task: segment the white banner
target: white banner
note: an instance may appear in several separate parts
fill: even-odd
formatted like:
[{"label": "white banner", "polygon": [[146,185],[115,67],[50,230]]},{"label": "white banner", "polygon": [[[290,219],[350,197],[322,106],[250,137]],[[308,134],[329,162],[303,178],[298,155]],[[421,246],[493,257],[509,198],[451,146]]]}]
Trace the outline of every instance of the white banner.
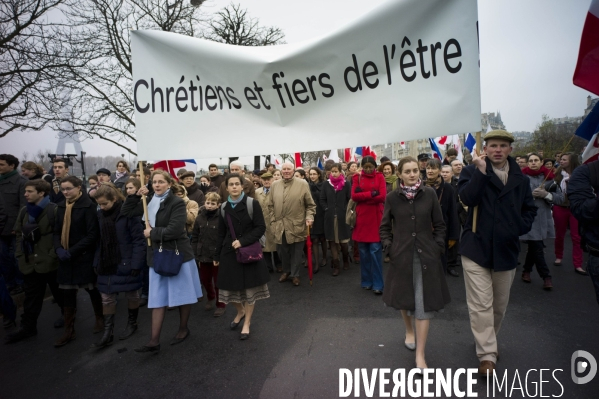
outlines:
[{"label": "white banner", "polygon": [[393,142],[480,130],[480,89],[477,28],[477,2],[472,0],[392,0],[362,18],[322,38],[297,44],[263,47],[246,47],[226,45],[161,31],[134,31],[132,38],[132,49],[136,128],[139,158],[147,160],[220,157],[299,152]]}]

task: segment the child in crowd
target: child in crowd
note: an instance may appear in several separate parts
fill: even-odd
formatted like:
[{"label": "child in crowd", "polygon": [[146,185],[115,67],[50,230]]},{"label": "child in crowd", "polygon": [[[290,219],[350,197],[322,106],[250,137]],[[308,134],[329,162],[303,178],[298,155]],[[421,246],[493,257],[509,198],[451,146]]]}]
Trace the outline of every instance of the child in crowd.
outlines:
[{"label": "child in crowd", "polygon": [[125,187],[127,196],[136,194],[139,189],[141,188],[141,184],[140,180],[137,179],[132,177],[127,180]]},{"label": "child in crowd", "polygon": [[214,313],[214,317],[221,317],[225,312],[225,304],[218,301],[218,289],[216,285],[218,273],[218,267],[213,264],[215,250],[217,246],[218,236],[219,215],[221,199],[219,194],[212,192],[207,192],[205,199],[205,204],[201,209],[195,221],[192,233],[191,243],[197,263],[199,268],[200,280],[206,291],[208,301],[205,307],[206,311],[213,309],[213,303],[214,299],[216,303],[216,309]]}]

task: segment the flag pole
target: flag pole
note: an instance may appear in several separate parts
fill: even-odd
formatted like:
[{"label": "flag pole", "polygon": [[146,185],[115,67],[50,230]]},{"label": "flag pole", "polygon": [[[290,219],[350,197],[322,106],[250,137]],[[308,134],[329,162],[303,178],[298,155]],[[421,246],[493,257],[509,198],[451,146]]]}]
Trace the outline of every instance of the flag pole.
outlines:
[{"label": "flag pole", "polygon": [[[476,152],[477,156],[480,156],[482,144],[481,136],[481,132],[479,131],[477,132],[476,133]],[[478,209],[478,205],[474,207],[473,215],[472,232],[476,233],[477,229]]]},{"label": "flag pole", "polygon": [[[146,229],[151,227],[149,223],[147,200],[145,195],[142,195],[142,200],[144,216],[145,223]],[[142,187],[145,186],[145,176],[143,168],[143,164],[141,160],[140,162],[139,160],[138,169],[140,172],[140,182]],[[147,240],[147,244],[149,248],[151,245],[151,240],[148,236]]]}]

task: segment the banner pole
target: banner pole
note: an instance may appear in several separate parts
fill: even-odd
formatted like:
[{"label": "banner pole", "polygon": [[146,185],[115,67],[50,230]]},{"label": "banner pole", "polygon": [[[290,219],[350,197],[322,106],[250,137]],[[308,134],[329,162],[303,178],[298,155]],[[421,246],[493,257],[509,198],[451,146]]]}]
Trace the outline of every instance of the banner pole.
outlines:
[{"label": "banner pole", "polygon": [[[479,131],[477,132],[476,133],[476,152],[477,156],[480,156],[482,144],[481,136],[481,132]],[[473,215],[472,232],[476,233],[477,229],[478,209],[478,205],[474,207]]]},{"label": "banner pole", "polygon": [[[151,227],[149,223],[147,200],[145,195],[142,195],[142,201],[144,216],[145,223],[146,229]],[[140,182],[142,187],[145,186],[145,176],[143,168],[143,164],[141,160],[140,162],[139,160],[138,169],[140,172]],[[148,236],[147,240],[147,244],[149,248],[151,245],[151,240]]]}]

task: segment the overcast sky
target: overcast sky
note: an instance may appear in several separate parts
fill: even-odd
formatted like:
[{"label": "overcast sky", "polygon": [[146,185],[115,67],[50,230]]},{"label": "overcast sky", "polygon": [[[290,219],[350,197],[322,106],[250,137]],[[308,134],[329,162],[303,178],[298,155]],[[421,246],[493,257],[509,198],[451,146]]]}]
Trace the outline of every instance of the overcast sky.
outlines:
[{"label": "overcast sky", "polygon": [[[581,116],[586,105],[586,98],[590,93],[573,85],[572,78],[577,58],[581,32],[591,0],[479,0],[479,12],[482,112],[501,112],[503,121],[509,131],[533,131],[544,113],[552,117]],[[270,0],[243,0],[242,5],[264,25],[276,25],[284,31],[288,44],[326,35],[330,31],[350,22],[387,0],[358,1],[354,0],[312,0],[292,1]],[[39,149],[56,149],[57,141],[56,134],[50,131],[29,133],[12,133],[0,140],[0,153],[13,153],[19,158],[24,150],[34,154]],[[116,155],[124,152],[117,146],[96,139],[83,141],[83,149],[90,155]],[[202,7],[205,13],[212,13],[229,4],[229,0],[210,0]]]}]

